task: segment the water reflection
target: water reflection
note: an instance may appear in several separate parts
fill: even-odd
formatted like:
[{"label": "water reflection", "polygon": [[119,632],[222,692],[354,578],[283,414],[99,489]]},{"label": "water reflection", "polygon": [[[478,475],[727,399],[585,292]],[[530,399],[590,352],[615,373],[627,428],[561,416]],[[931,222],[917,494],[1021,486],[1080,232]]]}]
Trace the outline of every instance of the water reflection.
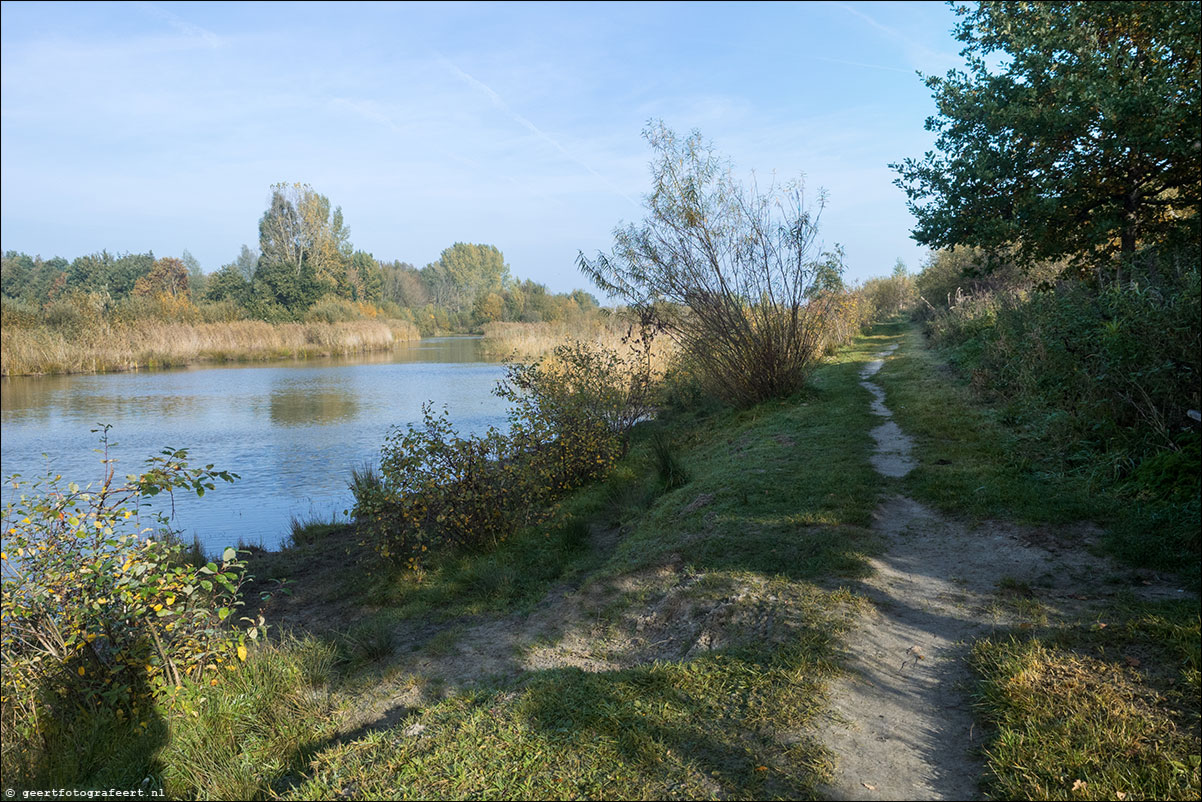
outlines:
[{"label": "water reflection", "polygon": [[278,425],[288,426],[331,423],[336,421],[353,419],[357,415],[358,406],[355,396],[333,389],[322,390],[294,387],[282,387],[272,391],[270,398],[270,417],[272,422]]},{"label": "water reflection", "polygon": [[111,423],[119,475],[141,470],[144,459],[166,446],[188,449],[192,463],[237,472],[243,478],[199,499],[176,496],[177,524],[188,538],[195,532],[210,551],[239,542],[278,546],[291,516],[330,516],[350,507],[347,483],[351,467],[378,459],[379,449],[389,428],[418,420],[423,401],[446,407],[460,432],[475,432],[504,423],[505,404],[490,393],[504,368],[480,357],[478,340],[466,338],[428,340],[385,354],[284,363],[91,376],[23,377],[0,380],[3,437],[0,446],[4,475],[18,472],[29,478],[44,473],[43,451],[48,455],[51,469],[83,485],[100,477],[97,435],[91,432],[98,422]]}]

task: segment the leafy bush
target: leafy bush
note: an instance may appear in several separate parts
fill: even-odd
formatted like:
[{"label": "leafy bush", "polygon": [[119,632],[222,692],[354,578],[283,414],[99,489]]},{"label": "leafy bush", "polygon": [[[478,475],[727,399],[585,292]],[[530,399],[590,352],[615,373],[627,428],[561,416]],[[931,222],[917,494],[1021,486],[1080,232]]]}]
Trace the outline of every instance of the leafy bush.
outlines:
[{"label": "leafy bush", "polygon": [[907,273],[904,264],[899,261],[890,277],[870,279],[860,290],[869,309],[868,317],[873,320],[888,318],[912,307],[917,298],[917,291],[914,277]]},{"label": "leafy bush", "polygon": [[303,319],[307,322],[319,322],[334,323],[361,319],[365,316],[360,306],[348,300],[328,294],[323,296],[305,311]]},{"label": "leafy bush", "polygon": [[423,423],[392,429],[384,445],[379,473],[358,470],[351,486],[356,498],[354,514],[381,557],[392,563],[420,569],[431,552],[449,548],[492,548],[521,528],[542,518],[561,494],[606,475],[624,451],[627,432],[649,409],[651,382],[646,350],[627,359],[601,346],[577,342],[560,346],[539,364],[512,364],[494,392],[512,402],[507,433],[491,427],[483,434],[460,438],[454,431],[444,411],[436,415],[429,404],[423,406]]},{"label": "leafy bush", "polygon": [[233,300],[227,298],[219,301],[204,302],[197,307],[202,320],[207,323],[227,323],[245,319],[247,315],[246,310]]},{"label": "leafy bush", "polygon": [[6,328],[31,328],[39,324],[41,315],[40,309],[35,305],[20,299],[3,296],[0,300],[0,315]]},{"label": "leafy bush", "polygon": [[[1199,552],[1199,431],[1188,412],[1202,408],[1202,332],[1202,286],[1195,247],[1144,250],[1124,268],[1127,281],[1100,286],[1095,281],[1076,279],[1046,280],[1061,270],[1054,264],[1036,266],[1045,278],[1004,265],[990,274],[969,250],[936,256],[918,279],[928,334],[950,351],[982,396],[999,404],[1006,419],[1037,454],[1044,469],[1076,472],[1125,498],[1123,521],[1115,523],[1112,546],[1127,560],[1164,567]],[[950,287],[942,303],[932,294]]]},{"label": "leafy bush", "polygon": [[105,328],[105,313],[111,301],[107,293],[74,291],[45,305],[43,315],[46,324],[72,338],[78,338],[94,335]]},{"label": "leafy bush", "polygon": [[218,684],[222,668],[231,668],[246,657],[245,638],[259,635],[261,621],[244,630],[224,624],[238,609],[245,565],[231,548],[218,560],[194,566],[162,515],[148,518],[141,508],[144,497],[186,489],[201,495],[219,480],[232,481],[237,475],[211,468],[189,468],[186,451],[167,449],[149,460],[146,472],[117,481],[104,427],[104,476],[97,486],[79,487],[56,475],[28,486],[15,476],[8,479],[20,496],[5,506],[2,599],[2,703],[6,742],[5,769],[23,767],[9,763],[8,741],[35,745],[46,730],[69,725],[77,715],[102,708],[130,716],[147,702],[156,689],[179,685],[186,677]]}]

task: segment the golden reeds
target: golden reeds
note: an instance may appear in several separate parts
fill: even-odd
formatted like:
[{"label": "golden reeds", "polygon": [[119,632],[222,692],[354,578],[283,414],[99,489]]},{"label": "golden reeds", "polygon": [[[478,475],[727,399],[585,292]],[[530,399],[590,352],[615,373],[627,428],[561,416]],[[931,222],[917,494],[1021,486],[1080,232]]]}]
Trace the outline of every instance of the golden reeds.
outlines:
[{"label": "golden reeds", "polygon": [[52,327],[0,328],[0,375],[102,372],[183,365],[206,361],[243,361],[353,354],[390,348],[399,343],[421,338],[414,324],[401,320],[360,320],[334,323],[294,323],[272,324],[261,321],[187,324],[151,322],[118,327],[108,323],[75,337]]},{"label": "golden reeds", "polygon": [[[576,325],[561,322],[553,323],[525,323],[503,322],[489,323],[484,326],[483,351],[494,356],[508,357],[521,361],[529,361],[539,358],[561,344],[571,340],[580,340],[597,343],[622,355],[627,354],[634,343],[623,343],[623,339],[632,335],[631,323],[619,314],[602,318],[594,318]],[[668,336],[661,335],[655,338],[651,351],[652,371],[660,375],[677,348]]]}]

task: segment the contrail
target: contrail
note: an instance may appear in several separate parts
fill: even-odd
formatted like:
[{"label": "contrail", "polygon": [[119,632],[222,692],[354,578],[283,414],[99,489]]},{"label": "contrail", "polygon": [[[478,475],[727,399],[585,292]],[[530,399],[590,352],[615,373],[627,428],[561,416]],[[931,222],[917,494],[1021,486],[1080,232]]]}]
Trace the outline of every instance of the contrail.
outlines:
[{"label": "contrail", "polygon": [[464,71],[441,54],[437,54],[438,59],[460,79],[486,94],[494,105],[514,121],[554,148],[567,158],[597,178],[613,191],[638,208],[640,204],[627,195],[607,178],[572,154],[553,138],[544,132],[529,120],[515,111],[490,87]]},{"label": "contrail", "polygon": [[197,38],[203,40],[207,46],[214,48],[220,48],[226,45],[220,36],[203,27],[192,23],[168,10],[149,2],[142,2],[137,4],[140,8],[166,22],[172,27],[190,37]]}]

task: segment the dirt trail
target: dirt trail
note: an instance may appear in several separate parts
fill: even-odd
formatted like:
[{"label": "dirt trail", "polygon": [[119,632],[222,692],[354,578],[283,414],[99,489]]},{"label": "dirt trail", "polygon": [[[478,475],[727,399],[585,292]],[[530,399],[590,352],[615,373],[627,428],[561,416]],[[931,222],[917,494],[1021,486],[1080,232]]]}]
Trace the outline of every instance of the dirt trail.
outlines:
[{"label": "dirt trail", "polygon": [[[836,774],[825,794],[834,799],[967,800],[980,798],[981,763],[977,755],[983,734],[974,727],[968,695],[970,676],[964,661],[970,644],[995,628],[1015,625],[1015,609],[999,595],[998,581],[1006,579],[1012,587],[1039,587],[1039,601],[1050,615],[1081,614],[1085,605],[1081,588],[1096,596],[1098,577],[1119,570],[1081,549],[1096,533],[1086,525],[1064,529],[1051,539],[1037,530],[992,522],[974,528],[949,519],[904,496],[892,496],[876,510],[874,528],[887,539],[885,554],[870,561],[875,572],[855,589],[871,600],[875,608],[847,638],[845,660],[850,673],[831,689],[832,717],[822,730],[825,743],[837,756]],[[871,463],[885,477],[903,477],[914,467],[911,441],[890,418],[883,389],[871,380],[897,345],[892,345],[861,371],[862,385],[873,394],[872,411],[885,420],[871,432],[877,444]],[[1079,545],[1060,553],[1040,545],[1067,541]],[[1150,596],[1164,589],[1145,588]]]}]

